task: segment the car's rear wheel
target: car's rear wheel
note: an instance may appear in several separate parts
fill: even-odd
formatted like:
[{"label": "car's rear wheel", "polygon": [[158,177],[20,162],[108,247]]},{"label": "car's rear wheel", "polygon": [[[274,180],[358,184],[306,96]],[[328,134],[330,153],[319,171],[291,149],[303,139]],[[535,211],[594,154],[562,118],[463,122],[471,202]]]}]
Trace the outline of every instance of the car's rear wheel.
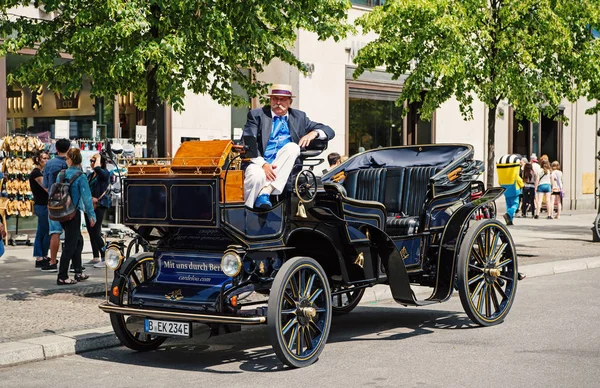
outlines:
[{"label": "car's rear wheel", "polygon": [[[143,282],[153,277],[156,271],[155,262],[151,253],[142,253],[129,260],[124,263],[125,267],[120,272],[122,276],[116,277],[112,284],[111,291],[117,286],[119,292],[118,296],[110,295],[110,302],[120,306],[126,306],[130,304],[133,291]],[[139,319],[131,319],[126,315],[115,313],[110,313],[110,318],[113,329],[122,344],[131,349],[139,351],[147,351],[157,349],[166,339],[166,337],[153,335],[144,333]]]},{"label": "car's rear wheel", "polygon": [[127,247],[126,254],[126,258],[130,257],[131,255],[135,255],[142,252],[146,252],[150,250],[146,248],[148,247],[143,243],[141,237],[136,237],[130,241]]},{"label": "car's rear wheel", "polygon": [[343,285],[339,286],[334,286],[332,292],[334,294],[336,294],[332,296],[332,311],[333,315],[342,315],[350,313],[360,302],[365,292],[365,288],[356,289],[356,288]]},{"label": "car's rear wheel", "polygon": [[285,262],[277,274],[271,288],[268,306],[268,331],[274,351],[280,360],[286,365],[296,368],[307,366],[315,362],[324,348],[330,330],[332,310],[331,306],[332,302],[330,289],[326,274],[322,268],[314,259],[307,257],[295,257]]},{"label": "car's rear wheel", "polygon": [[465,311],[472,321],[482,326],[491,326],[502,322],[510,310],[516,293],[518,276],[517,255],[515,246],[510,234],[504,225],[495,220],[484,220],[477,222],[472,222],[461,243],[457,266],[457,286],[461,302]]}]

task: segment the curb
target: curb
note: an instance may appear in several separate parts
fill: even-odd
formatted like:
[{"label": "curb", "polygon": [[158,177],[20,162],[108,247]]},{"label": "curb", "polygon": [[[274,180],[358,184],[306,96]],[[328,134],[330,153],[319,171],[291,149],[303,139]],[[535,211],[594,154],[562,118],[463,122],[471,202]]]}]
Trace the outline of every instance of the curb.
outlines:
[{"label": "curb", "polygon": [[[38,337],[14,342],[0,343],[0,367],[4,367],[31,362],[39,361],[113,347],[121,345],[115,335],[111,326],[106,326],[99,328],[70,332],[57,335]],[[596,268],[600,268],[600,256],[594,257],[526,265],[520,267],[520,271],[526,274],[528,278],[551,275]],[[362,305],[370,305],[393,299],[389,287],[385,285],[377,285],[367,289],[360,303]],[[423,299],[431,295],[431,288],[413,286],[417,299]]]},{"label": "curb", "polygon": [[8,366],[49,359],[117,346],[120,344],[111,326],[107,326],[98,328],[71,332],[58,335],[39,337],[14,342],[0,343],[0,367]]}]

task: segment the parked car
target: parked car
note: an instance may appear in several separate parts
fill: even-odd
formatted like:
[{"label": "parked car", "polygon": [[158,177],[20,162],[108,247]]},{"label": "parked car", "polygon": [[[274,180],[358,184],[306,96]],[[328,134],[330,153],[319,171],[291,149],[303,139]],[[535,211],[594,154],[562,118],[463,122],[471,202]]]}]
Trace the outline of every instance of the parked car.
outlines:
[{"label": "parked car", "polygon": [[[130,166],[123,188],[123,220],[143,237],[155,236],[152,251],[133,254],[125,260],[123,255],[106,263],[116,272],[105,301],[99,307],[110,315],[111,323],[122,344],[134,350],[154,350],[170,336],[190,337],[198,324],[209,324],[214,335],[239,330],[242,325],[267,325],[271,343],[278,358],[289,367],[304,367],[315,362],[326,344],[333,316],[348,313],[357,306],[366,288],[379,284],[389,285],[393,299],[401,305],[421,306],[445,301],[457,290],[466,313],[477,325],[488,326],[503,322],[511,307],[517,290],[517,252],[508,229],[489,215],[494,200],[502,194],[503,188],[483,189],[483,184],[474,180],[483,170],[483,162],[473,160],[473,146],[462,144],[407,146],[375,149],[355,155],[319,179],[310,171],[326,144],[315,144],[316,149],[302,151],[300,171],[293,174],[289,190],[271,200],[275,204],[269,211],[244,207],[240,149],[228,141],[193,141],[184,143],[172,160],[156,160],[154,165]],[[410,285],[429,286],[432,291],[428,298],[418,301]]]}]

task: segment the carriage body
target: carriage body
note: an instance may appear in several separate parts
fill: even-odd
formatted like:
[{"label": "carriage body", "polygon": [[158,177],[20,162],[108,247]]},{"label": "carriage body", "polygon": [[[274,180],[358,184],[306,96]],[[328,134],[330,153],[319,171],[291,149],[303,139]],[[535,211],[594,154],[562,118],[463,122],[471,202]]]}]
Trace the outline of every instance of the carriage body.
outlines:
[{"label": "carriage body", "polygon": [[[483,184],[474,179],[482,172],[482,163],[474,160],[472,147],[468,145],[433,145],[394,147],[374,150],[355,155],[317,180],[311,172],[299,174],[291,190],[274,199],[271,210],[248,209],[243,202],[243,175],[230,141],[186,142],[171,162],[132,168],[124,183],[123,222],[143,234],[157,236],[153,251],[129,257],[116,268],[108,300],[99,307],[111,315],[111,322],[123,344],[137,350],[154,349],[170,334],[190,336],[195,323],[209,324],[215,334],[238,329],[238,325],[267,324],[275,352],[284,363],[297,368],[316,361],[326,341],[333,314],[348,313],[357,305],[366,288],[379,284],[389,284],[394,300],[404,305],[423,305],[447,300],[455,287],[462,288],[461,299],[469,316],[482,326],[501,322],[510,308],[516,289],[516,254],[510,234],[504,226],[493,219],[476,221],[502,192],[501,187],[483,191]],[[425,300],[417,300],[410,284],[432,287],[432,295]],[[323,149],[307,152],[306,156],[317,156]],[[164,330],[153,330],[159,323]]]}]

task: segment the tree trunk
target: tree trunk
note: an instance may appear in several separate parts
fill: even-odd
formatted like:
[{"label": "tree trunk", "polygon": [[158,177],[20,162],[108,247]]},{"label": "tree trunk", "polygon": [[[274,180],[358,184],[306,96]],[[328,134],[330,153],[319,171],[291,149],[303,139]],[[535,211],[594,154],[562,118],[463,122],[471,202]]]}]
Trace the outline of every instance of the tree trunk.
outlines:
[{"label": "tree trunk", "polygon": [[159,107],[159,103],[156,78],[156,66],[152,65],[148,65],[146,76],[147,88],[147,106],[146,113],[147,135],[147,141],[148,157],[158,157],[158,124],[157,115]]},{"label": "tree trunk", "polygon": [[488,106],[488,146],[487,169],[487,188],[490,188],[494,186],[495,157],[495,133],[496,115],[497,103],[494,103],[493,106]]},{"label": "tree trunk", "polygon": [[[158,157],[158,123],[157,116],[159,109],[158,89],[156,77],[157,69],[157,65],[148,61],[146,68],[147,98],[146,118],[147,130],[147,148],[149,157]],[[159,36],[159,25],[161,11],[160,6],[155,3],[150,6],[151,13],[150,20],[150,34],[154,40],[158,40]]]}]

